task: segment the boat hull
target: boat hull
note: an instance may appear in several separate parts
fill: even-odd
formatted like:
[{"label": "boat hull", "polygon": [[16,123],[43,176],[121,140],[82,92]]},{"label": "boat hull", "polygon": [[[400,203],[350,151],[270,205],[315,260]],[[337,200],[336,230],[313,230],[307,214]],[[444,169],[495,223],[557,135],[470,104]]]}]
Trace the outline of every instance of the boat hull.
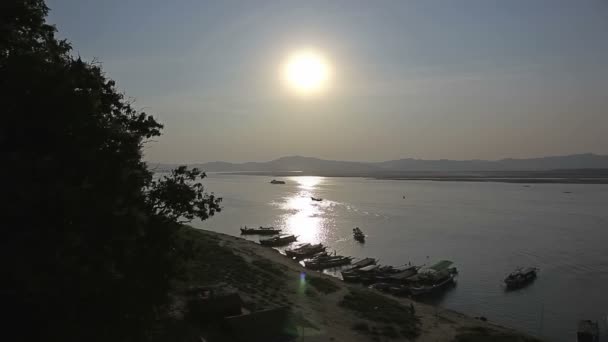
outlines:
[{"label": "boat hull", "polygon": [[455,274],[450,274],[447,278],[435,284],[423,286],[410,286],[409,289],[410,294],[414,296],[419,296],[432,293],[450,284],[454,283],[455,278]]}]

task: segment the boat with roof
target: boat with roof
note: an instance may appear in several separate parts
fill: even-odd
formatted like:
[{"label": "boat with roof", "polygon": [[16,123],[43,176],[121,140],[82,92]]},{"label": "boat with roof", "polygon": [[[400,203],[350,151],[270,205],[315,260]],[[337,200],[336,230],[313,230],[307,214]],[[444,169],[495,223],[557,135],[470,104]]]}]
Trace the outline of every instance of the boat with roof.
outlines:
[{"label": "boat with roof", "polygon": [[519,268],[514,271],[507,276],[504,280],[505,284],[506,284],[508,289],[515,289],[520,288],[532,282],[537,276],[538,268],[534,267],[527,267],[523,268]]},{"label": "boat with roof", "polygon": [[326,248],[322,243],[311,245],[309,242],[298,247],[291,249],[285,251],[286,256],[293,258],[299,259],[303,259],[317,254],[322,252],[326,250]]},{"label": "boat with roof", "polygon": [[284,234],[271,238],[261,239],[259,241],[262,246],[266,246],[273,247],[284,246],[296,241],[297,241],[297,236],[291,235]]},{"label": "boat with roof", "polygon": [[410,294],[414,296],[428,294],[439,290],[449,284],[453,283],[457,274],[457,269],[452,266],[454,262],[447,260],[442,260],[424,269],[415,275],[407,278],[407,283],[409,283],[408,289]]},{"label": "boat with roof", "polygon": [[265,227],[261,226],[258,228],[249,228],[246,226],[240,228],[241,234],[244,235],[274,235],[279,234],[281,233],[281,229],[276,229],[273,227]]}]

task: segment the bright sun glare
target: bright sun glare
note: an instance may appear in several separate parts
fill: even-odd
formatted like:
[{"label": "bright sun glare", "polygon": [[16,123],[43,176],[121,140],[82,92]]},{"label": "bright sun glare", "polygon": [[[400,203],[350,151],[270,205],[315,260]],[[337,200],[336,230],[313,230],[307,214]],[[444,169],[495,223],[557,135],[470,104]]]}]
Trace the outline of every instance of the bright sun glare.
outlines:
[{"label": "bright sun glare", "polygon": [[283,67],[282,74],[282,78],[291,89],[302,95],[308,95],[321,92],[327,88],[330,76],[330,65],[323,55],[313,50],[302,50],[294,53],[289,57]]}]

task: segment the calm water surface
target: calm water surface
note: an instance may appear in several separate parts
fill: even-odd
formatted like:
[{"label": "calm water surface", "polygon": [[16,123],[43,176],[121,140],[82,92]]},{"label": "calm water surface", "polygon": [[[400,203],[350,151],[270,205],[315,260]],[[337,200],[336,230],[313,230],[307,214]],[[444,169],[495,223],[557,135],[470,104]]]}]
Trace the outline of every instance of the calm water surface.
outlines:
[{"label": "calm water surface", "polygon": [[[223,197],[224,212],[205,222],[193,222],[194,226],[239,236],[239,226],[275,226],[297,235],[300,242],[323,243],[340,254],[361,257],[371,256],[379,259],[382,264],[400,265],[405,263],[428,264],[441,259],[454,260],[460,272],[457,285],[432,301],[436,304],[475,316],[482,315],[495,322],[523,330],[551,341],[575,341],[576,322],[580,319],[599,320],[601,329],[605,331],[608,306],[608,185],[534,184],[527,187],[522,184],[467,182],[397,181],[356,178],[285,177],[286,185],[271,185],[269,177],[210,174],[205,183],[207,190]],[[536,266],[540,268],[539,278],[531,285],[518,291],[505,292],[502,281],[505,275],[518,266]],[[357,225],[368,235],[366,244],[355,243],[352,238],[352,230]],[[311,201],[311,196],[324,198],[322,202]]]}]

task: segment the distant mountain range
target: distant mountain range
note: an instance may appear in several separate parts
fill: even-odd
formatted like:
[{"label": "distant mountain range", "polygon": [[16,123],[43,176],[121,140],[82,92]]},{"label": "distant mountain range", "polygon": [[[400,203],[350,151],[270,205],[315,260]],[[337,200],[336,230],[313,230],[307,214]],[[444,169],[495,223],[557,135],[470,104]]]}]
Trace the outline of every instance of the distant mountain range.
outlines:
[{"label": "distant mountain range", "polygon": [[[608,169],[608,155],[584,154],[522,159],[504,159],[492,161],[486,160],[427,160],[410,158],[380,162],[360,162],[325,160],[311,157],[293,156],[279,158],[268,162],[249,162],[243,163],[215,162],[188,164],[192,167],[196,167],[207,172],[242,172],[281,173],[298,171],[307,174],[330,175],[387,175],[408,172],[433,172],[520,171],[572,170],[589,169]],[[151,167],[159,172],[173,168],[177,165],[149,163]]]}]

